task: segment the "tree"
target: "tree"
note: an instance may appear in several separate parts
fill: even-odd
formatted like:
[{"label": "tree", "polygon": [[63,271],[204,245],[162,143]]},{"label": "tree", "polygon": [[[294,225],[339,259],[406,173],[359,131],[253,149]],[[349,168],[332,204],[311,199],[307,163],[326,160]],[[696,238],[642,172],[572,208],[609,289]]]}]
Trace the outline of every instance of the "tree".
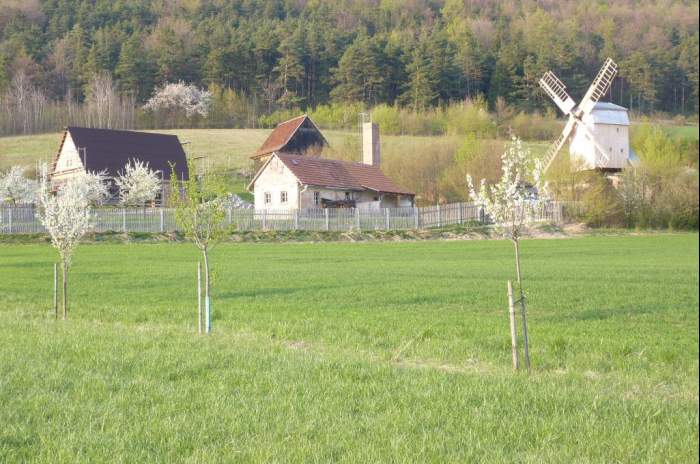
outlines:
[{"label": "tree", "polygon": [[91,211],[90,198],[91,192],[99,191],[100,187],[92,184],[96,180],[96,176],[77,176],[58,186],[56,192],[52,193],[47,168],[44,164],[40,170],[39,208],[38,217],[50,236],[52,245],[57,249],[61,261],[62,277],[62,318],[66,320],[68,309],[68,274],[73,254],[88,229]]},{"label": "tree", "polygon": [[529,371],[530,366],[525,307],[525,296],[522,283],[520,252],[520,241],[524,227],[543,211],[549,199],[547,184],[543,180],[543,166],[540,159],[532,160],[528,151],[524,150],[519,139],[513,138],[502,157],[502,175],[498,183],[490,186],[482,179],[479,191],[475,190],[471,176],[467,174],[467,180],[470,196],[475,203],[481,207],[494,223],[498,232],[513,243],[515,251],[516,271],[520,297],[519,301],[521,309],[526,365]]},{"label": "tree", "polygon": [[207,117],[211,104],[211,93],[192,84],[186,84],[181,81],[177,83],[167,83],[160,87],[157,87],[154,94],[142,108],[148,112],[163,113],[172,120],[176,120],[178,116],[184,113],[185,117],[189,119],[195,116]]},{"label": "tree", "polygon": [[16,165],[8,169],[4,174],[0,173],[0,203],[9,202],[14,205],[24,203],[32,203],[35,201],[37,186],[36,181],[28,178],[25,175],[26,167]]},{"label": "tree", "polygon": [[155,200],[157,196],[162,190],[162,183],[160,178],[156,172],[150,169],[148,164],[135,159],[125,165],[124,171],[119,173],[115,179],[115,183],[119,188],[120,200],[122,204],[140,206]]},{"label": "tree", "polygon": [[[209,253],[212,247],[228,233],[229,227],[227,222],[225,206],[226,194],[223,187],[222,179],[215,175],[210,173],[197,177],[194,165],[190,160],[188,164],[190,175],[189,180],[183,181],[182,186],[177,182],[171,182],[171,194],[170,198],[175,210],[176,221],[180,230],[202,253],[205,277],[205,332],[209,333],[211,329],[212,304],[210,295],[211,287]],[[202,334],[202,315],[200,302],[198,314],[198,333]],[[171,179],[178,179],[173,167]]]}]

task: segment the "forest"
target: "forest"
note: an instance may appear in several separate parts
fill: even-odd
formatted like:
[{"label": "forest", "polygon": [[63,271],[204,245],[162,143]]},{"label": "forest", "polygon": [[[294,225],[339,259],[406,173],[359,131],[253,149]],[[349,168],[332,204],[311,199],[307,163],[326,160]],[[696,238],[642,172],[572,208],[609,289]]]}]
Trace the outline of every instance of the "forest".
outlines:
[{"label": "forest", "polygon": [[214,109],[204,121],[199,115],[177,124],[195,127],[262,127],[278,122],[269,115],[315,110],[320,107],[370,108],[382,105],[418,113],[445,107],[460,101],[481,99],[492,112],[499,105],[529,113],[552,108],[536,83],[544,71],[552,68],[576,99],[581,97],[607,55],[619,63],[620,71],[608,98],[638,113],[694,116],[698,109],[698,3],[671,0],[596,2],[561,1],[421,0],[0,0],[0,103],[3,107],[0,134],[26,133],[55,130],[101,97],[96,81],[108,81],[115,107],[123,110],[118,126],[157,127],[169,124],[144,116],[140,110],[158,86],[181,81],[211,91]]}]

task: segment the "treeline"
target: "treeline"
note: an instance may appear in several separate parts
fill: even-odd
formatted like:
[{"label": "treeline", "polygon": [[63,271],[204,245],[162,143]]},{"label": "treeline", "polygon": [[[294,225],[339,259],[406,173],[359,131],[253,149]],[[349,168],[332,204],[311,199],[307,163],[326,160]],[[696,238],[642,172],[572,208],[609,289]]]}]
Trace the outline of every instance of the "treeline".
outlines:
[{"label": "treeline", "polygon": [[499,97],[518,111],[542,110],[552,106],[536,85],[544,70],[553,69],[577,99],[581,96],[607,55],[620,64],[620,78],[612,85],[611,100],[639,112],[661,111],[674,114],[694,114],[698,107],[698,2],[666,1],[618,1],[608,4],[565,0],[558,2],[467,0],[129,0],[0,0],[0,93],[4,94],[3,106],[18,105],[9,92],[19,75],[48,102],[83,103],[90,99],[90,84],[95,75],[111,75],[118,95],[142,105],[152,94],[155,87],[167,82],[185,81],[219,94],[220,110],[237,114],[233,117],[211,117],[209,124],[230,127],[257,126],[263,117],[280,110],[307,110],[331,103],[358,103],[365,107],[398,105],[416,112],[483,95],[492,111]]}]

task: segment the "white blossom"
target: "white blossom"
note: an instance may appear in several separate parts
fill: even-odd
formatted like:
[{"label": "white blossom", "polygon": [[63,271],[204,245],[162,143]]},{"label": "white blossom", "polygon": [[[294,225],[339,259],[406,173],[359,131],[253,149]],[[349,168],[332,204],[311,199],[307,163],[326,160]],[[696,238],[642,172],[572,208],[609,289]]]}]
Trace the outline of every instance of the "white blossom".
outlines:
[{"label": "white blossom", "polygon": [[120,199],[123,204],[128,205],[143,205],[148,202],[154,200],[161,191],[162,185],[161,180],[156,172],[150,169],[148,164],[137,160],[133,160],[125,166],[124,172],[119,173],[115,181],[120,190]]},{"label": "white blossom", "polygon": [[57,250],[65,267],[69,266],[73,252],[88,229],[91,210],[88,194],[90,189],[82,176],[69,179],[58,187],[55,193],[51,192],[45,164],[41,170],[38,217],[50,236],[52,244]]},{"label": "white blossom", "polygon": [[517,241],[525,224],[532,221],[543,212],[546,205],[549,200],[549,194],[547,186],[543,179],[543,165],[540,159],[532,160],[529,151],[523,148],[521,140],[514,137],[502,157],[502,176],[498,183],[489,186],[483,178],[478,191],[474,187],[471,176],[467,175],[470,196],[475,203],[483,208],[501,233],[507,238]]},{"label": "white blossom", "polygon": [[23,204],[34,203],[36,198],[37,186],[37,182],[32,179],[27,178],[25,175],[26,168],[21,166],[12,166],[3,174],[0,173],[0,203],[6,202],[10,202],[14,204]]},{"label": "white blossom", "polygon": [[211,106],[212,94],[208,91],[199,88],[192,84],[186,84],[182,81],[175,83],[166,83],[161,87],[157,87],[154,94],[143,107],[145,111],[180,110],[184,111],[187,118],[197,115],[204,117],[208,115]]}]

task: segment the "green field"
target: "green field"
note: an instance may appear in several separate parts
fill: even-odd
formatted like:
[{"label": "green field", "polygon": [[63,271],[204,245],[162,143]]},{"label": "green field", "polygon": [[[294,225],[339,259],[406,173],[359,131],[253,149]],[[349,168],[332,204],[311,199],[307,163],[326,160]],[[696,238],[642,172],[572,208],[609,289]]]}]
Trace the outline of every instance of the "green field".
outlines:
[{"label": "green field", "polygon": [[642,236],[592,236],[558,240],[524,240],[523,247],[533,365],[532,375],[511,372],[504,282],[513,276],[512,245],[503,241],[436,241],[389,243],[224,244],[213,250],[215,326],[211,337],[195,336],[194,246],[186,244],[94,244],[81,246],[75,257],[71,286],[73,305],[66,323],[51,318],[51,264],[56,257],[48,245],[0,245],[0,462],[698,462],[698,234],[662,234]]}]

